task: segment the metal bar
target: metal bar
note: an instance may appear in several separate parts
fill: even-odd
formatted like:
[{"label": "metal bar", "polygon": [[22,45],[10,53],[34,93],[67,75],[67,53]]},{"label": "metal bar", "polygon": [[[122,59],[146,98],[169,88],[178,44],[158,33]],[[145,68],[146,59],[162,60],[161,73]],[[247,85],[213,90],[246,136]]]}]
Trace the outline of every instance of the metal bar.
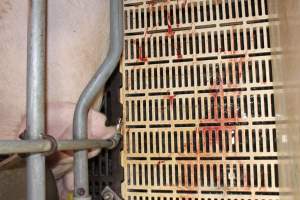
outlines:
[{"label": "metal bar", "polygon": [[[46,8],[47,0],[32,0],[31,3],[28,31],[27,54],[27,106],[26,104],[27,112],[26,122],[27,132],[27,138],[31,140],[40,140],[45,131],[45,57],[46,35]],[[45,200],[45,158],[43,154],[39,153],[28,155],[27,160],[27,199],[34,200]]]},{"label": "metal bar", "polygon": [[[110,44],[109,51],[106,58],[95,74],[86,87],[82,93],[76,106],[73,122],[73,138],[77,140],[87,139],[87,124],[88,112],[93,101],[112,73],[118,64],[122,52],[123,42],[123,10],[122,8],[123,4],[123,0],[110,0]],[[74,194],[75,199],[90,199],[89,193],[88,174],[88,164],[87,159],[88,159],[86,150],[75,151],[74,158],[74,183],[75,187]]]},{"label": "metal bar", "polygon": [[8,154],[12,154],[16,153],[20,154],[25,153],[41,153],[49,151],[51,148],[51,142],[47,140],[30,140],[14,141],[16,140],[11,141],[7,140],[6,142],[5,140],[3,141],[4,140],[0,141],[0,155]]},{"label": "metal bar", "polygon": [[[52,149],[52,145],[50,140],[44,140],[40,139],[42,140],[18,140],[20,141],[12,140],[5,140],[0,141],[0,155],[11,154],[15,153],[19,154],[30,153],[44,153],[48,152]],[[72,150],[94,149],[101,148],[113,148],[119,142],[119,138],[116,139],[112,138],[113,139],[103,140],[76,140],[78,141],[70,140],[61,140],[57,141],[57,151]]]},{"label": "metal bar", "polygon": [[67,140],[63,141],[59,141],[57,146],[57,150],[80,150],[89,149],[104,148],[108,148],[112,147],[113,143],[113,141],[111,140],[74,140],[65,141]]}]

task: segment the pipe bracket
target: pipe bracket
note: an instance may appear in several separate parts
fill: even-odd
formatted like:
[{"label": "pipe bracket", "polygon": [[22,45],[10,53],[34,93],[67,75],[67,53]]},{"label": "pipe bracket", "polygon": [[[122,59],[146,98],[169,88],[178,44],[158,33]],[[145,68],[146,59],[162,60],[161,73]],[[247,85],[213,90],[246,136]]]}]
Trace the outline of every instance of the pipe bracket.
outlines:
[{"label": "pipe bracket", "polygon": [[57,140],[52,136],[47,134],[43,134],[42,136],[44,140],[48,140],[50,142],[51,146],[50,150],[46,152],[42,153],[45,155],[43,156],[49,156],[53,154],[57,151],[58,143],[57,145]]},{"label": "pipe bracket", "polygon": [[110,139],[109,139],[112,143],[112,145],[107,149],[112,149],[116,147],[119,143],[121,139],[122,135],[118,132]]},{"label": "pipe bracket", "polygon": [[[53,136],[46,134],[41,134],[42,138],[42,139],[47,140],[50,142],[51,146],[51,147],[48,152],[43,152],[44,157],[45,156],[49,156],[53,154],[57,151],[57,147],[58,147],[57,141]],[[25,129],[19,136],[20,139],[23,140],[27,140],[28,138],[27,130]],[[23,158],[27,157],[27,154],[22,154],[24,153],[18,155]]]}]

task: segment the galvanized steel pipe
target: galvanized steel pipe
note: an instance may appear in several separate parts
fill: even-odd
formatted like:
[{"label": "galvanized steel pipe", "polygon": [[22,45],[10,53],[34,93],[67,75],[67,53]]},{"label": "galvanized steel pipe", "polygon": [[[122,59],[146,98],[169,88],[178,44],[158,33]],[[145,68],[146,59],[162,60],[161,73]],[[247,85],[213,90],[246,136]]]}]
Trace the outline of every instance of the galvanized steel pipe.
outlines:
[{"label": "galvanized steel pipe", "polygon": [[[46,34],[46,8],[47,0],[31,0],[30,9],[30,13],[28,30],[27,53],[27,91],[26,120],[27,138],[30,140],[40,140],[45,131],[45,69],[46,71],[45,62]],[[34,200],[45,200],[45,158],[43,154],[39,153],[32,153],[27,158],[27,199]]]},{"label": "galvanized steel pipe", "polygon": [[115,143],[111,140],[62,140],[57,143],[57,149],[58,151],[73,150],[79,150],[90,149],[105,148],[109,148]]},{"label": "galvanized steel pipe", "polygon": [[[12,140],[4,140],[0,141],[0,155],[12,154],[17,153],[17,154],[36,153],[45,153],[49,152],[52,148],[52,144],[50,140],[46,140],[40,139],[42,140],[18,140],[20,141]],[[114,138],[106,140],[76,140],[78,141],[70,140],[61,140],[57,141],[57,151],[74,150],[92,149],[103,148],[113,148],[119,142],[120,138],[121,137],[116,137],[118,138]]]},{"label": "galvanized steel pipe", "polygon": [[11,154],[18,153],[16,154],[31,153],[41,153],[49,151],[51,148],[51,142],[46,140],[24,140],[20,141],[12,140],[3,140],[1,141],[0,142],[0,155]]},{"label": "galvanized steel pipe", "polygon": [[[122,52],[123,42],[123,0],[110,0],[110,44],[109,51],[106,58],[86,87],[82,93],[76,106],[73,122],[73,138],[77,140],[87,139],[87,124],[88,112],[92,103],[101,89],[105,84],[108,79],[117,66]],[[75,185],[74,196],[76,200],[83,199],[90,199],[89,193],[88,174],[88,164],[87,159],[88,159],[86,150],[81,150],[74,153],[74,179]]]}]

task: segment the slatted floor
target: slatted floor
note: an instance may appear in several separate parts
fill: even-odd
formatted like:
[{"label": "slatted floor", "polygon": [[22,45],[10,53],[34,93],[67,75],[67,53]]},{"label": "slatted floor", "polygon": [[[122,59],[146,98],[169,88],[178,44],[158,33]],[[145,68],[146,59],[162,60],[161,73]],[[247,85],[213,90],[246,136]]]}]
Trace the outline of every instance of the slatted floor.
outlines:
[{"label": "slatted floor", "polygon": [[123,124],[124,146],[122,157],[125,178],[122,188],[123,197],[127,200],[278,200],[278,168],[272,69],[272,52],[277,50],[270,47],[270,22],[277,18],[269,14],[267,0],[179,0],[175,1],[161,0],[124,0],[125,32],[124,50],[121,71],[123,75],[123,84],[121,95],[123,106]]}]

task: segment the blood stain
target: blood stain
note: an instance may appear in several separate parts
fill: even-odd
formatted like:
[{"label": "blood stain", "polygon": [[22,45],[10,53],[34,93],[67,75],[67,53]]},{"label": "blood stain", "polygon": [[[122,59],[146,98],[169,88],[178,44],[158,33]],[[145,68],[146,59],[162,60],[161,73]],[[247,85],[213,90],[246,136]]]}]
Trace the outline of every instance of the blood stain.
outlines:
[{"label": "blood stain", "polygon": [[168,12],[167,17],[167,22],[168,30],[166,34],[168,34],[166,35],[170,37],[173,36],[175,33],[172,28],[170,17],[170,15]]},{"label": "blood stain", "polygon": [[170,108],[174,107],[173,106],[173,103],[176,96],[177,95],[169,95],[164,97],[170,101]]},{"label": "blood stain", "polygon": [[147,56],[146,58],[143,54],[143,48],[141,47],[139,47],[139,58],[138,59],[143,62],[147,62],[148,61]]},{"label": "blood stain", "polygon": [[176,55],[178,59],[181,59],[183,57],[180,51],[181,50],[177,48],[176,51]]},{"label": "blood stain", "polygon": [[163,164],[165,161],[163,160],[159,160],[157,163],[157,165]]}]

